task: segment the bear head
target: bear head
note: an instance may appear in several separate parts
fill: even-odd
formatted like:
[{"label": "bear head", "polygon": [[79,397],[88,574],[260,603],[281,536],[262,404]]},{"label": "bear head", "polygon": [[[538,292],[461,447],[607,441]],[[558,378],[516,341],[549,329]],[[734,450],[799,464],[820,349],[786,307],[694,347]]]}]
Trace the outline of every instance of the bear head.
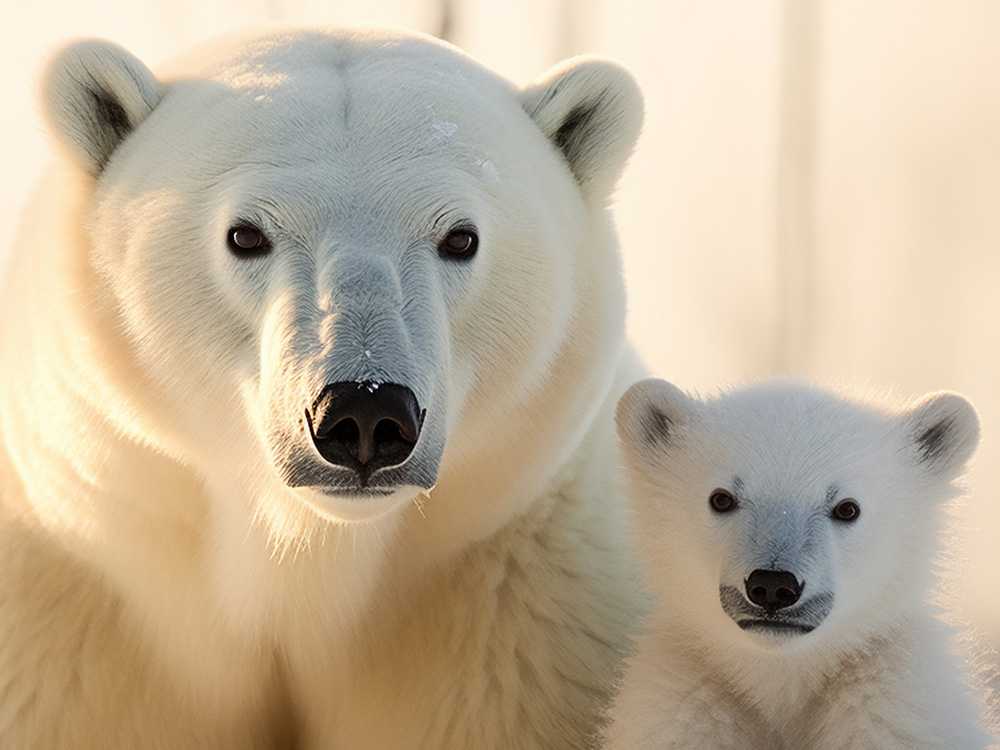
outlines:
[{"label": "bear head", "polygon": [[219,492],[256,498],[258,515],[279,527],[299,508],[336,522],[375,519],[426,494],[450,468],[471,477],[524,455],[518,490],[543,484],[585,430],[612,378],[623,339],[623,292],[606,203],[639,132],[642,100],[631,76],[615,63],[594,57],[570,60],[521,90],[448,45],[420,35],[361,29],[281,30],[235,35],[184,55],[155,75],[129,52],[105,41],[79,41],[58,54],[45,75],[44,101],[47,120],[83,185],[79,244],[69,261],[97,354],[87,366],[100,371],[100,407],[116,431],[184,463]]}]

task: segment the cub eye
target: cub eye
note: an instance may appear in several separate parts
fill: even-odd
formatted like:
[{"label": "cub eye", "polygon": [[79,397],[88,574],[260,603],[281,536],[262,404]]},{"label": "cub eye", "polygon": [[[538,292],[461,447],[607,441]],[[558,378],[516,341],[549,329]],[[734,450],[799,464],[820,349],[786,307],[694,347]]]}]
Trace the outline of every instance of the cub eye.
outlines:
[{"label": "cub eye", "polygon": [[271,243],[261,229],[249,223],[243,223],[232,226],[229,230],[227,236],[227,243],[230,251],[239,258],[246,258],[267,254],[271,249]]},{"label": "cub eye", "polygon": [[859,504],[851,498],[847,498],[837,503],[831,511],[830,515],[832,519],[844,522],[853,522],[859,517],[861,510]]},{"label": "cub eye", "polygon": [[727,513],[733,511],[738,507],[738,503],[735,497],[729,492],[723,489],[716,489],[710,494],[709,503],[712,510],[718,513]]},{"label": "cub eye", "polygon": [[474,228],[466,226],[453,228],[438,244],[438,252],[442,257],[455,259],[466,260],[474,256],[478,248],[479,238]]}]

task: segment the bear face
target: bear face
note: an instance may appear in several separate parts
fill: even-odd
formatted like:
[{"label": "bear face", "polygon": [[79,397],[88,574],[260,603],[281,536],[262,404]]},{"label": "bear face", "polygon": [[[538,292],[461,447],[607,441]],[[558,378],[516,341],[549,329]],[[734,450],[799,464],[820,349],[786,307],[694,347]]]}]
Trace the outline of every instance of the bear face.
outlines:
[{"label": "bear face", "polygon": [[956,492],[950,483],[961,473],[978,440],[978,418],[969,403],[956,394],[936,394],[901,412],[856,402],[799,384],[776,382],[738,390],[704,401],[691,398],[666,382],[651,380],[634,385],[619,403],[617,418],[627,464],[639,546],[645,561],[649,587],[660,600],[654,621],[680,622],[685,631],[752,649],[780,649],[790,655],[817,648],[840,653],[901,621],[914,609],[925,606],[929,553],[937,549],[940,524],[938,507]]},{"label": "bear face", "polygon": [[[607,386],[621,342],[621,288],[611,284],[586,302],[610,321],[590,329],[578,309],[595,273],[616,273],[614,253],[581,251],[606,231],[595,219],[638,133],[639,98],[629,75],[607,61],[579,59],[520,91],[452,48],[421,37],[359,31],[334,33],[297,31],[241,36],[180,59],[157,78],[129,53],[104,42],[83,42],[68,49],[48,70],[45,99],[51,127],[93,183],[84,212],[89,250],[86,264],[103,294],[96,303],[114,331],[104,378],[145,379],[142,389],[111,384],[107,389],[128,402],[124,431],[199,469],[214,484],[239,486],[264,502],[263,516],[287,517],[287,504],[302,502],[325,518],[364,521],[400,507],[436,486],[447,445],[461,445],[462,461],[520,437],[521,424],[498,436],[497,416],[537,396],[567,356],[606,363],[565,386],[567,400]],[[588,415],[566,413],[551,425],[580,431]],[[589,340],[574,333],[580,327],[597,333]]]}]

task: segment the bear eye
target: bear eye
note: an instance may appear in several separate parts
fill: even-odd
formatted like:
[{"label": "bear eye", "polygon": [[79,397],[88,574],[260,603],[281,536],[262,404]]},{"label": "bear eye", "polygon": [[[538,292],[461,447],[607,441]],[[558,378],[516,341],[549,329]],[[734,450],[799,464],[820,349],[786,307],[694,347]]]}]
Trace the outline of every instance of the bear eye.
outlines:
[{"label": "bear eye", "polygon": [[735,510],[738,506],[738,502],[734,496],[729,492],[723,489],[716,489],[711,494],[709,498],[709,503],[712,510],[718,513],[727,513]]},{"label": "bear eye", "polygon": [[859,517],[861,510],[859,505],[854,499],[848,498],[837,503],[830,512],[830,518],[843,522],[853,522]]},{"label": "bear eye", "polygon": [[227,236],[227,243],[231,252],[238,257],[246,258],[267,254],[271,249],[271,244],[267,237],[261,229],[249,223],[241,223],[233,226],[229,229]]},{"label": "bear eye", "polygon": [[462,226],[453,229],[440,241],[437,248],[441,257],[455,259],[466,260],[472,257],[478,249],[479,237],[474,227]]}]

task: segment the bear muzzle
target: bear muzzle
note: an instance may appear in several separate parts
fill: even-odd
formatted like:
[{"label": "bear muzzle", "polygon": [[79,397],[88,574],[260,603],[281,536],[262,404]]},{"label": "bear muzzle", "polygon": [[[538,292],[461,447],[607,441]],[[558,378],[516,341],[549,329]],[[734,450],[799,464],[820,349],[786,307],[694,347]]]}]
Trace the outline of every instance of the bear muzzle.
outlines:
[{"label": "bear muzzle", "polygon": [[421,432],[426,411],[421,409],[413,390],[403,385],[370,381],[344,381],[326,385],[305,414],[311,439],[320,456],[330,464],[351,470],[356,474],[361,487],[367,487],[373,474],[381,469],[403,464],[412,453]]}]

